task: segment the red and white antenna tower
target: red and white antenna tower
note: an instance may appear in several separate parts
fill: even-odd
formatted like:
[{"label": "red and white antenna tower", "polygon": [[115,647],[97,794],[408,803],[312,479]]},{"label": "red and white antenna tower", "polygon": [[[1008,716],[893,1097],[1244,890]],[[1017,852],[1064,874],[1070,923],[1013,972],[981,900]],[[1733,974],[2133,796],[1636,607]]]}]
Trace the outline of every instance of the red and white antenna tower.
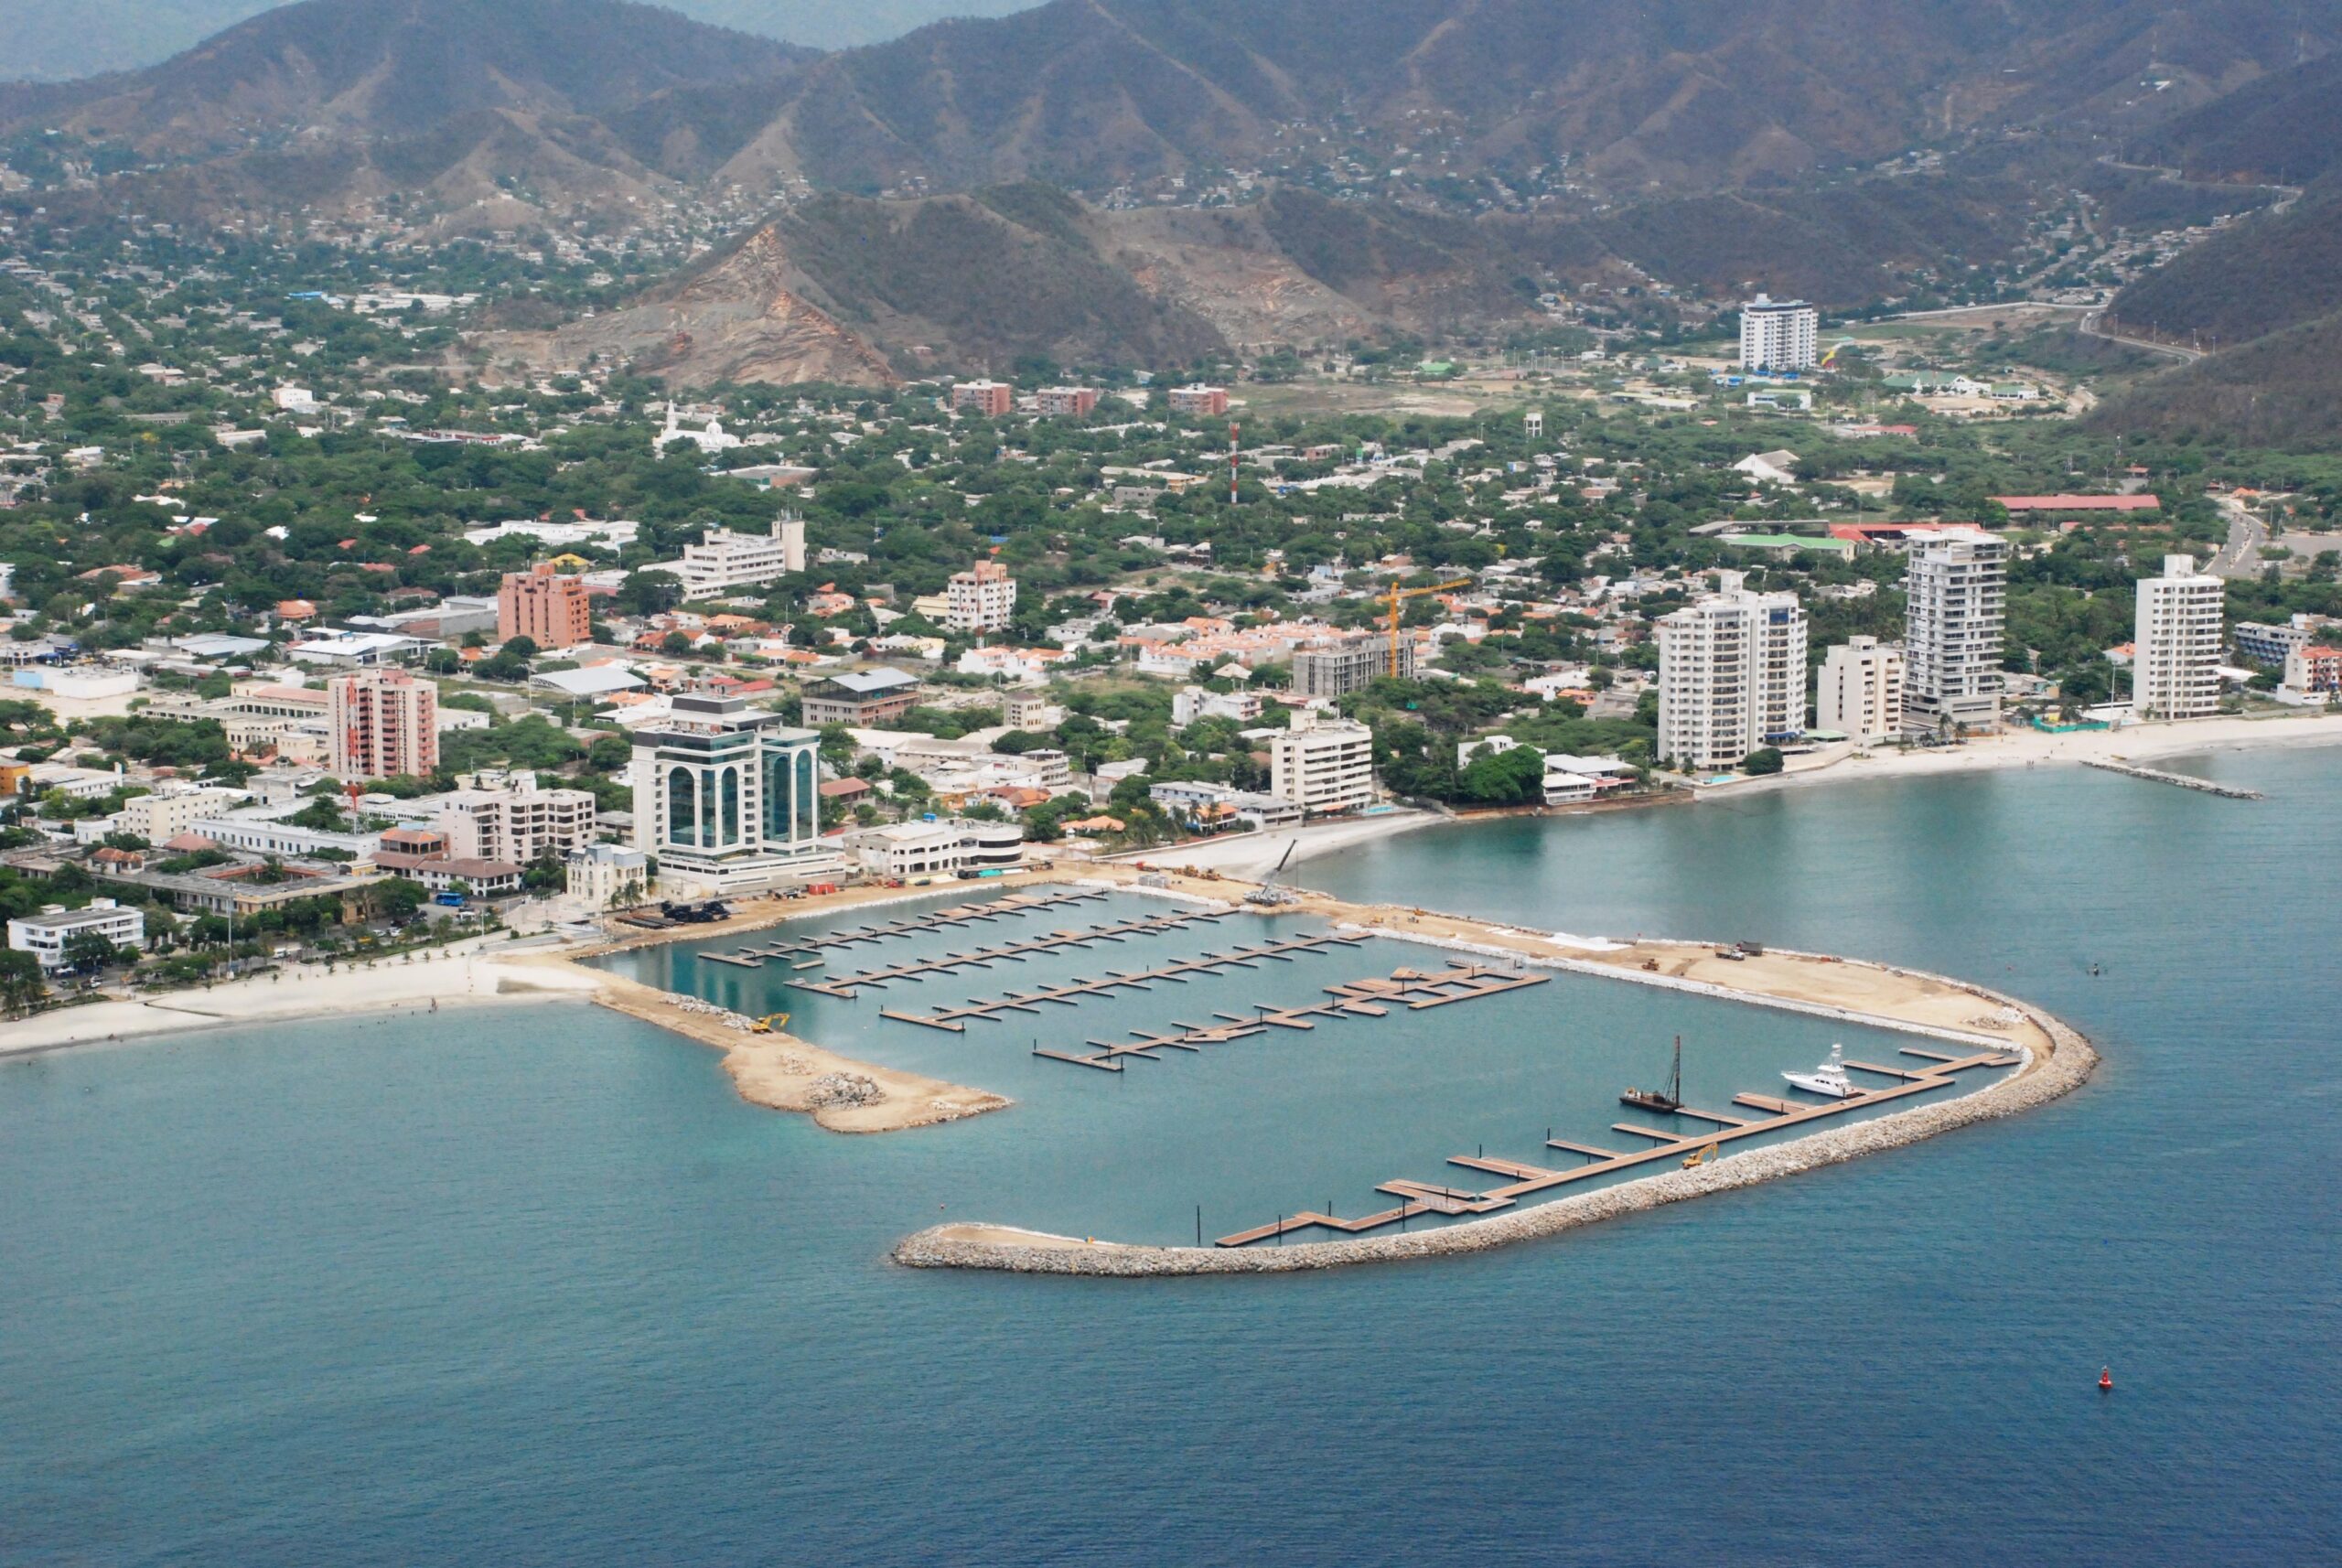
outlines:
[{"label": "red and white antenna tower", "polygon": [[1229,428],[1230,437],[1230,502],[1232,507],[1238,502],[1241,424],[1231,421]]}]

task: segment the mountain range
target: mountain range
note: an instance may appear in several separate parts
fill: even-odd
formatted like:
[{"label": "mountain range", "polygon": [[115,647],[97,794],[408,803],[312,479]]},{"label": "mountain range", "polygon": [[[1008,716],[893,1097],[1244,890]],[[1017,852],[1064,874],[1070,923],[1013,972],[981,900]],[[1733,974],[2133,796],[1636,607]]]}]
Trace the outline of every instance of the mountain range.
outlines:
[{"label": "mountain range", "polygon": [[[2281,213],[2248,220],[2124,295],[2120,320],[2254,337],[2341,309],[2342,206],[2322,185],[2342,152],[2342,0],[1058,0],[995,18],[943,21],[881,44],[825,54],[621,0],[307,0],[261,14],[156,67],[83,81],[0,88],[0,139],[59,131],[137,166],[81,192],[43,192],[53,218],[94,218],[128,209],[191,221],[300,209],[395,213],[419,234],[639,211],[642,201],[772,192],[776,213],[736,244],[572,335],[632,348],[692,377],[800,368],[898,374],[928,357],[1178,360],[1234,344],[1317,341],[1521,321],[1540,286],[1575,280],[1730,292],[1757,286],[1854,306],[2008,252],[2037,202],[2078,185],[2148,209],[2181,188],[2099,165],[2102,156],[2214,181],[2309,187]],[[1215,211],[1177,198],[1181,182],[1223,181],[1238,169],[1259,199]]]},{"label": "mountain range", "polygon": [[[284,4],[285,0],[45,0],[0,8],[0,71],[6,79],[53,81],[142,69],[164,60],[231,27]],[[1035,0],[675,0],[675,8],[694,19],[818,48],[839,48],[881,41],[946,16],[992,15],[1016,9]]]}]

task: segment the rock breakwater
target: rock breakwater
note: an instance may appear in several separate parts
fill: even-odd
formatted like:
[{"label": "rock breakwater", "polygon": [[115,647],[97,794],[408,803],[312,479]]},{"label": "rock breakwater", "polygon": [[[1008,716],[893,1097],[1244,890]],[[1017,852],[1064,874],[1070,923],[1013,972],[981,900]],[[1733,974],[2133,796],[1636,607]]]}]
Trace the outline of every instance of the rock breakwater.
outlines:
[{"label": "rock breakwater", "polygon": [[2017,1073],[1982,1090],[1769,1146],[1734,1153],[1691,1170],[1679,1169],[1487,1218],[1413,1233],[1333,1241],[1234,1249],[1100,1244],[995,1228],[952,1226],[932,1227],[902,1240],[892,1254],[904,1266],[1119,1277],[1148,1277],[1296,1272],[1479,1251],[1852,1160],[2038,1107],[2079,1088],[2096,1066],[2097,1054],[2087,1039],[2062,1021],[2016,1000],[1963,983],[1949,982],[1997,1006],[2014,1010],[2038,1026],[2052,1042],[2047,1051],[2034,1051]]}]

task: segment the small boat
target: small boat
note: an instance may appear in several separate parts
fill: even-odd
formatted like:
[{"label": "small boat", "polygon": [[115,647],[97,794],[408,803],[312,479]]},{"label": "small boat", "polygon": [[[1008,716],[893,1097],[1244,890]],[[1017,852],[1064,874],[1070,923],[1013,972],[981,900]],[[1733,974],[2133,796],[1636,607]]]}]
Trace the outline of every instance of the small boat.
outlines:
[{"label": "small boat", "polygon": [[1820,1096],[1841,1100],[1853,1097],[1860,1091],[1849,1080],[1843,1063],[1842,1046],[1833,1044],[1830,1058],[1809,1073],[1785,1072],[1781,1075],[1791,1085]]},{"label": "small boat", "polygon": [[1680,1035],[1675,1036],[1672,1071],[1668,1089],[1646,1090],[1630,1085],[1619,1097],[1620,1102],[1630,1107],[1663,1113],[1673,1113],[1681,1108],[1681,1043]]}]

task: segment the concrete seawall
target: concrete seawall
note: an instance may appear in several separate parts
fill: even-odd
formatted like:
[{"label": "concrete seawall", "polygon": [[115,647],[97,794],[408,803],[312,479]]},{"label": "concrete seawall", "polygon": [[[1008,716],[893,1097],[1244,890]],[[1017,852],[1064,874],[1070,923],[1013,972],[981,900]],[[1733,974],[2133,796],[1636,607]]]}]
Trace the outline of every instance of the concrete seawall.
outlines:
[{"label": "concrete seawall", "polygon": [[2050,1038],[2050,1049],[2035,1053],[2014,1075],[1982,1090],[1770,1146],[1726,1155],[1694,1169],[1680,1169],[1553,1200],[1498,1216],[1401,1235],[1290,1245],[1234,1249],[1102,1244],[999,1228],[945,1226],[923,1230],[898,1242],[892,1257],[905,1266],[1136,1278],[1293,1272],[1473,1252],[1520,1242],[1684,1200],[1743,1187],[1915,1143],[1976,1123],[2020,1113],[2068,1094],[2087,1079],[2099,1058],[2087,1038],[2038,1008],[1984,988],[1915,971],[1902,972],[1962,989],[1985,1002],[2019,1010]]}]

